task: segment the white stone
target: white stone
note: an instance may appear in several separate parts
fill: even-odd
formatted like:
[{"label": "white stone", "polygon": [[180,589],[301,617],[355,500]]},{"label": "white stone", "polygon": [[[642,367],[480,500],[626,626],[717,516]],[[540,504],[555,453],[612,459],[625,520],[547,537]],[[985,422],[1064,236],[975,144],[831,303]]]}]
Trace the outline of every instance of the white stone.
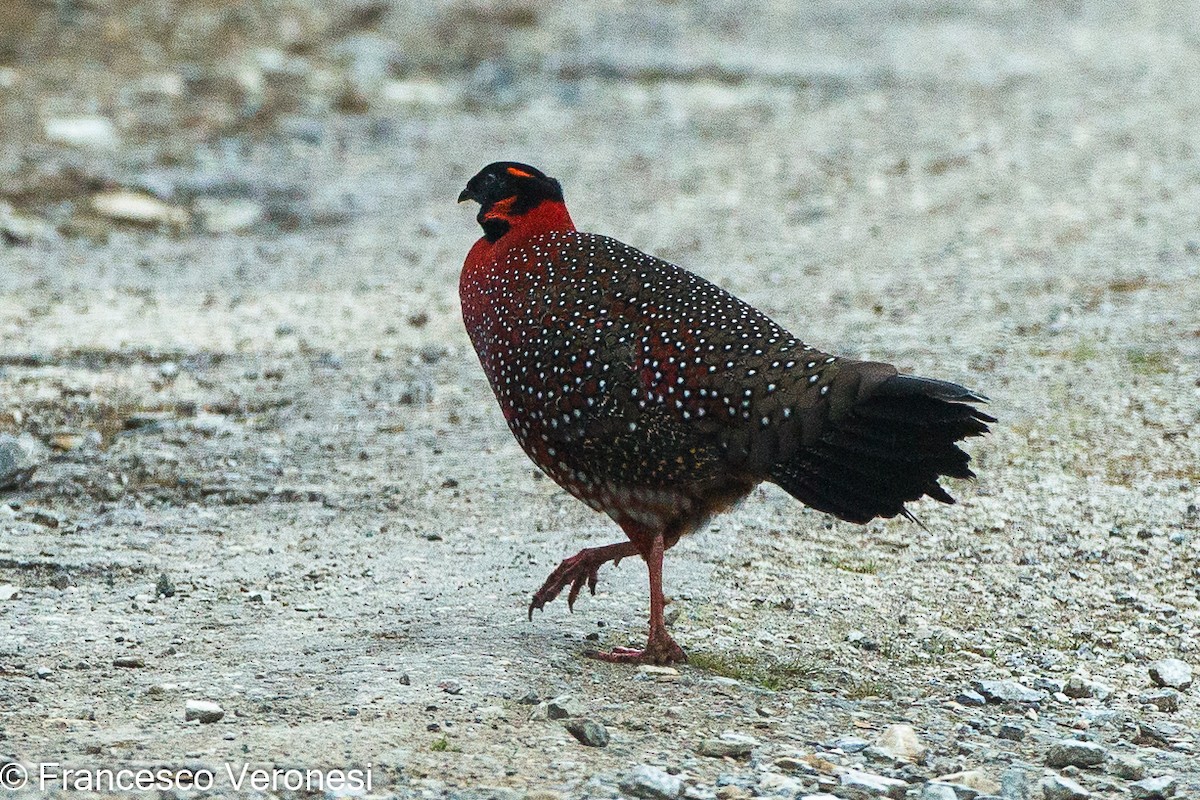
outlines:
[{"label": "white stone", "polygon": [[115,129],[111,121],[99,115],[47,119],[44,125],[45,137],[53,142],[77,147],[101,150],[111,150],[116,148],[119,142]]}]

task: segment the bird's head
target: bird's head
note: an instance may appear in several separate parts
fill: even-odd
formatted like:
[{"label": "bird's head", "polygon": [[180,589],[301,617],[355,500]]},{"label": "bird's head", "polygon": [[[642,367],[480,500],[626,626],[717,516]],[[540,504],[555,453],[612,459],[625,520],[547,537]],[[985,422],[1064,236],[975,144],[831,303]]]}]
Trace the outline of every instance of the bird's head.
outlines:
[{"label": "bird's head", "polygon": [[520,220],[547,202],[555,204],[562,214],[566,214],[561,186],[559,182],[531,166],[515,162],[495,162],[485,167],[469,181],[458,197],[458,202],[473,200],[481,204],[477,219],[488,242],[495,242],[506,233]]}]

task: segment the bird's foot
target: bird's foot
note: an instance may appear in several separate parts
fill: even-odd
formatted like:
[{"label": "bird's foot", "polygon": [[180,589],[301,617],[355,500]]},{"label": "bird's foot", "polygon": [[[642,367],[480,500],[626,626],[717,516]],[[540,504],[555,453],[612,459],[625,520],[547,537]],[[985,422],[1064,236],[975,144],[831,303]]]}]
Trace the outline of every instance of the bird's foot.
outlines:
[{"label": "bird's foot", "polygon": [[630,541],[594,548],[585,548],[575,555],[564,560],[533,596],[530,603],[528,612],[530,620],[534,610],[539,610],[558,596],[564,588],[570,585],[567,601],[569,610],[573,610],[573,605],[585,584],[594,596],[598,579],[598,568],[609,561],[613,561],[615,566],[623,558],[637,554],[637,550]]},{"label": "bird's foot", "polygon": [[592,651],[585,653],[587,657],[612,663],[634,663],[664,665],[686,662],[687,656],[680,646],[673,640],[664,628],[651,631],[645,649],[640,649],[621,647],[615,647],[610,652]]}]

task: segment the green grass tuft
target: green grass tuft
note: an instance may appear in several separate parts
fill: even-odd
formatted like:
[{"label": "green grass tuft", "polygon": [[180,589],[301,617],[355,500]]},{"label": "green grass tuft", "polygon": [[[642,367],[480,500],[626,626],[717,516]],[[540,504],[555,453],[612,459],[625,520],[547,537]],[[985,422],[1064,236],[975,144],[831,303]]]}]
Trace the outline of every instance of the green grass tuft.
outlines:
[{"label": "green grass tuft", "polygon": [[821,674],[821,670],[815,662],[802,659],[767,659],[749,655],[718,652],[700,652],[689,654],[689,665],[704,671],[745,682],[755,684],[772,691],[777,691],[793,688]]}]

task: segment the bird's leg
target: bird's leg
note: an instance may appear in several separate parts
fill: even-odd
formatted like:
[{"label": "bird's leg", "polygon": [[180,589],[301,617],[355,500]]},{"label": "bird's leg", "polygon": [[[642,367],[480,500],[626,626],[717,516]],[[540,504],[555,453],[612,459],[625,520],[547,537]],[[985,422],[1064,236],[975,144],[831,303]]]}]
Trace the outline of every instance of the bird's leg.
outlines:
[{"label": "bird's leg", "polygon": [[665,598],[662,585],[662,566],[665,547],[663,534],[657,532],[653,537],[649,553],[644,554],[649,571],[650,603],[649,635],[646,647],[642,650],[618,647],[607,653],[591,651],[588,655],[599,660],[622,663],[642,663],[667,664],[687,661],[686,655],[668,634],[665,623]]},{"label": "bird's leg", "polygon": [[600,547],[583,549],[574,556],[564,560],[533,596],[529,608],[529,618],[532,619],[533,611],[542,609],[545,604],[555,599],[567,585],[571,585],[567,600],[569,609],[573,611],[573,605],[585,583],[588,587],[591,594],[595,594],[598,578],[598,568],[610,560],[617,564],[623,558],[636,555],[640,552],[632,542],[628,541]]}]

